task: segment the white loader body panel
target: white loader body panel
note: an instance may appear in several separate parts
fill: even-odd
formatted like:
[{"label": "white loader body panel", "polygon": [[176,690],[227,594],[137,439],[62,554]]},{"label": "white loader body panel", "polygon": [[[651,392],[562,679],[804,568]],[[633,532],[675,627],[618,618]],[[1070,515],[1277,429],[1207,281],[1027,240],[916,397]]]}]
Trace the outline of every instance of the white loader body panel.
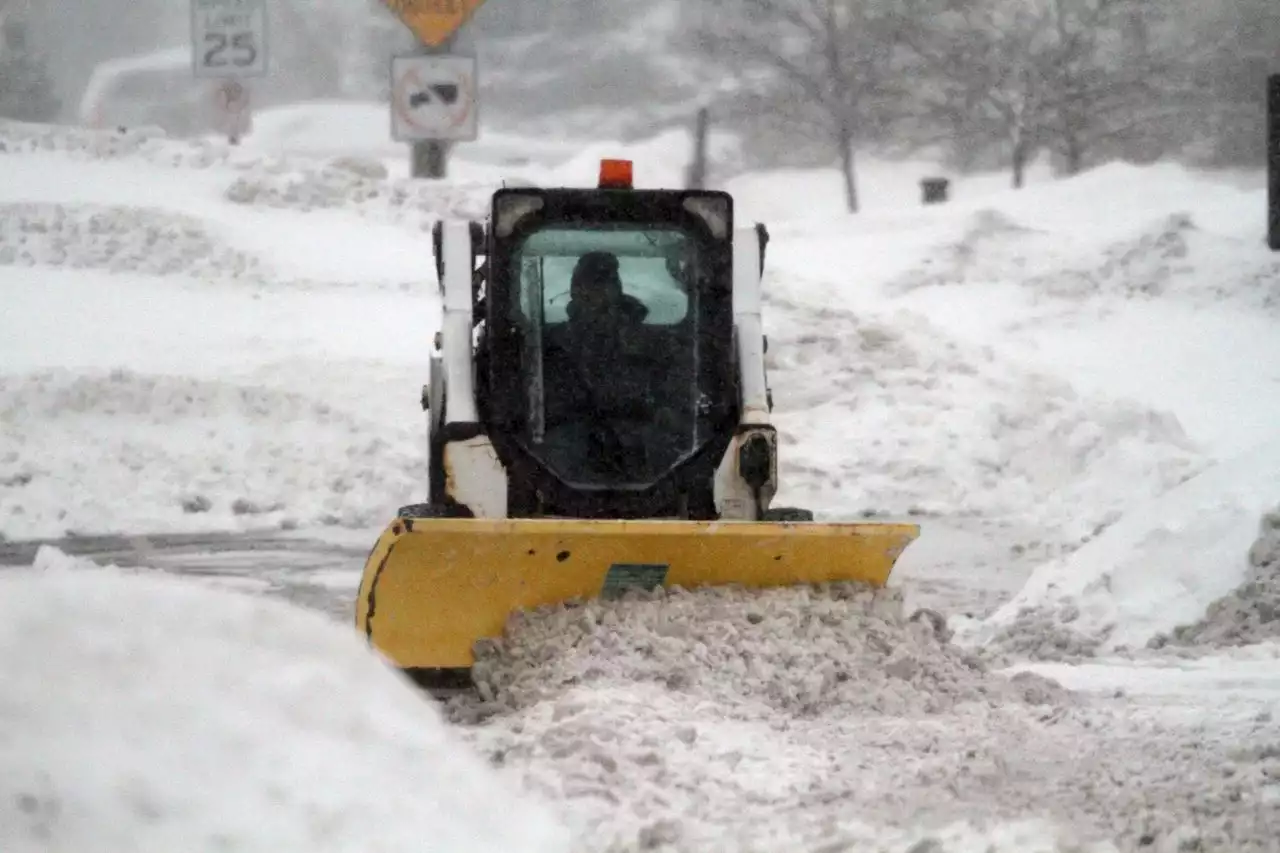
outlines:
[{"label": "white loader body panel", "polygon": [[[472,281],[475,263],[475,250],[472,244],[470,223],[444,223],[442,247],[443,266],[442,295],[443,299],[442,350],[444,380],[446,384],[444,425],[480,426],[475,394],[475,370],[472,332],[474,327]],[[445,445],[443,462],[448,495],[481,518],[506,518],[508,511],[508,491],[507,474],[490,439],[482,433],[451,441]]]}]

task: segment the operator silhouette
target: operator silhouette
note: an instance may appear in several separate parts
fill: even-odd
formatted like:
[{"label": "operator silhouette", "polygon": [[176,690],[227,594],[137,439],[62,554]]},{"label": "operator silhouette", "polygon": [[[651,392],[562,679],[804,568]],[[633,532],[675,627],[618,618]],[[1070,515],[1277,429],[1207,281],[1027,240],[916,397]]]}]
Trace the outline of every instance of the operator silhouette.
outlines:
[{"label": "operator silhouette", "polygon": [[648,308],[639,300],[623,292],[618,258],[610,252],[598,251],[584,254],[577,263],[571,278],[570,297],[567,312],[571,327],[587,333],[591,337],[601,333],[610,334],[627,327],[641,324],[648,315]]}]

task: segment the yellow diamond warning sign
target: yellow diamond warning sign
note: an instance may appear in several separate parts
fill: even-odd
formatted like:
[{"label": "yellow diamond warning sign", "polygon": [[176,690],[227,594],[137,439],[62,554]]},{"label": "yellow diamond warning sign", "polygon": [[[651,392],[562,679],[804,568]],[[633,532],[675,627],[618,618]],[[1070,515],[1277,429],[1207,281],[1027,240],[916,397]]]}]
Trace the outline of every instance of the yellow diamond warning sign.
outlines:
[{"label": "yellow diamond warning sign", "polygon": [[440,46],[460,28],[482,4],[485,0],[383,0],[386,6],[393,12],[413,31],[420,41],[430,46]]}]

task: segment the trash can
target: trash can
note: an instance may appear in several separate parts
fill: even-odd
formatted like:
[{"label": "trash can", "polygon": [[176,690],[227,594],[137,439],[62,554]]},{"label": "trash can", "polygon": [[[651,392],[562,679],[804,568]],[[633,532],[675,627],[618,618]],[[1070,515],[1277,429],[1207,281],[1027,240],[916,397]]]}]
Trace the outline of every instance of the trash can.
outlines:
[{"label": "trash can", "polygon": [[949,182],[948,178],[925,178],[921,182],[923,203],[927,205],[944,203],[948,201]]}]

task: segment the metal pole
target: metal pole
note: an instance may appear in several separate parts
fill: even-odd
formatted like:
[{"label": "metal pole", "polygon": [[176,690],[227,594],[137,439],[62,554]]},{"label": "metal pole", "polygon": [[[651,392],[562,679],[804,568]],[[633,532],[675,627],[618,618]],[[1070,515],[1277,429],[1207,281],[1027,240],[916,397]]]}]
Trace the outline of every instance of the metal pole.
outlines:
[{"label": "metal pole", "polygon": [[695,124],[693,157],[691,163],[688,179],[688,188],[701,190],[706,188],[709,164],[710,110],[704,107],[698,110]]},{"label": "metal pole", "polygon": [[1268,182],[1268,245],[1272,251],[1280,252],[1280,74],[1273,74],[1268,78],[1267,93],[1267,160]]},{"label": "metal pole", "polygon": [[[430,140],[412,143],[411,150],[411,175],[415,178],[440,179],[447,177],[448,159],[451,145],[448,141]],[[424,55],[448,54],[452,49],[456,40],[452,37],[437,48],[424,44],[419,44],[419,54]]]}]

